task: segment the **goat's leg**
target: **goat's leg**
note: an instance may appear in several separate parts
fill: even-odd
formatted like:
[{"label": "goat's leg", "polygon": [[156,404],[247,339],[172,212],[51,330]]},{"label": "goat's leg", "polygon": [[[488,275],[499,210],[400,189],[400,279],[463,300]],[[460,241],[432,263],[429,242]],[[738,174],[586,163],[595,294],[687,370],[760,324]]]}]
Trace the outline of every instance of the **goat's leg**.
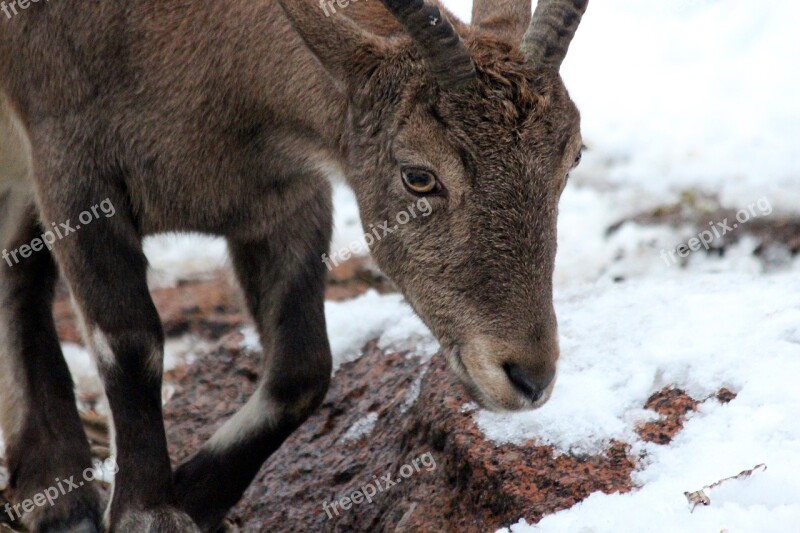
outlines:
[{"label": "goat's leg", "polygon": [[235,505],[267,459],[283,442],[322,402],[329,386],[332,363],[324,316],[324,290],[325,268],[320,258],[329,248],[331,224],[330,191],[324,190],[300,212],[297,219],[276,229],[269,238],[257,243],[229,241],[234,268],[245,293],[249,309],[256,321],[264,349],[263,373],[258,388],[248,403],[211,438],[198,452],[176,471],[176,487],[182,508],[206,531],[214,531],[230,508]]},{"label": "goat's leg", "polygon": [[[58,270],[50,253],[45,248],[23,259],[17,250],[45,233],[37,221],[31,195],[23,191],[8,191],[0,194],[0,248],[7,251],[9,260],[0,261],[0,419],[5,439],[13,492],[17,503],[2,510],[15,523],[24,523],[35,532],[100,532],[102,510],[100,495],[95,484],[85,480],[83,472],[92,466],[88,442],[77,413],[72,379],[61,350],[52,316],[52,305]],[[62,493],[58,481],[69,480],[79,487]],[[39,506],[43,494],[48,500]]]},{"label": "goat's leg", "polygon": [[[184,533],[197,530],[188,517],[177,509],[162,414],[161,394],[164,336],[159,316],[150,296],[146,280],[147,263],[141,247],[141,240],[122,193],[85,170],[80,177],[69,182],[69,195],[57,196],[58,186],[41,187],[42,209],[47,220],[71,222],[74,231],[56,243],[55,252],[69,285],[81,319],[84,335],[94,354],[112,412],[113,446],[118,468],[106,519],[110,531],[127,533],[148,532],[169,532]],[[78,223],[79,214],[104,205],[106,215]]]}]

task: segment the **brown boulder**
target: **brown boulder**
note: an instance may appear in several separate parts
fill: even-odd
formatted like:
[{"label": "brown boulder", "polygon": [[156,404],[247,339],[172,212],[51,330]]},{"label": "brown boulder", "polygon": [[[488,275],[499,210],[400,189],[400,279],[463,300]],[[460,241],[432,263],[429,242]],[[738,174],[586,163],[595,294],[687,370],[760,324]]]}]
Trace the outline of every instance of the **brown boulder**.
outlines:
[{"label": "brown boulder", "polygon": [[[464,390],[454,380],[440,356],[425,363],[410,355],[383,353],[371,342],[365,349],[363,358],[340,367],[324,405],[270,460],[231,517],[243,531],[486,531],[516,522],[522,517],[535,522],[546,514],[571,507],[595,491],[613,492],[630,490],[630,474],[635,465],[623,443],[614,443],[605,454],[593,457],[556,456],[552,448],[534,443],[498,446],[487,440],[476,426],[470,411],[461,408],[469,401]],[[199,445],[253,391],[258,366],[256,355],[239,349],[235,335],[198,363],[178,384],[179,391],[167,406],[168,434],[176,459],[182,459]],[[372,503],[364,501],[347,510],[329,505],[371,484]],[[359,424],[368,426],[363,435],[351,430]],[[394,485],[384,490],[385,480],[387,474]],[[374,428],[364,423],[373,418]]]}]

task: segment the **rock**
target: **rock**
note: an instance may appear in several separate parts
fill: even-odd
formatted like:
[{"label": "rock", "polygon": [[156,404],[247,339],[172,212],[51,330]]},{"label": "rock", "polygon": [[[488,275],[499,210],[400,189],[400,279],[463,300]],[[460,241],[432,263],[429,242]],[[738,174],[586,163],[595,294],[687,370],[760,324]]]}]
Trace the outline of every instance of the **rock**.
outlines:
[{"label": "rock", "polygon": [[642,440],[659,444],[669,444],[678,432],[682,429],[688,413],[696,411],[698,403],[681,390],[668,387],[652,395],[645,405],[645,409],[650,409],[661,415],[659,420],[646,423],[638,428],[638,432]]},{"label": "rock", "polygon": [[[496,446],[482,435],[469,411],[461,408],[470,400],[438,356],[426,364],[410,355],[381,352],[373,342],[364,348],[364,357],[340,367],[324,405],[269,461],[230,518],[244,531],[487,531],[517,522],[523,516],[533,523],[546,514],[571,507],[595,491],[614,492],[631,490],[630,475],[635,466],[626,445],[615,442],[604,455],[580,458],[555,454],[552,448],[535,444]],[[257,372],[257,355],[235,348],[236,338],[201,360],[179,384],[180,391],[166,407],[168,434],[176,460],[184,459],[221,424],[220,415],[231,415],[253,389],[253,381],[238,371]],[[373,487],[372,503],[362,502],[347,510],[329,505],[369,485]],[[375,427],[355,440],[345,437],[354,425],[373,417]],[[381,491],[376,484],[388,474],[394,485]]]},{"label": "rock", "polygon": [[[771,206],[765,211],[766,206],[759,204],[740,210],[724,207],[718,197],[688,192],[682,195],[680,202],[663,206],[627,217],[611,225],[607,230],[607,235],[613,235],[629,222],[645,226],[669,226],[684,232],[686,227],[695,228],[685,236],[687,240],[712,227],[717,228],[713,240],[705,252],[712,255],[724,256],[728,248],[738,243],[747,236],[757,242],[752,254],[760,259],[767,270],[786,268],[800,253],[800,218],[772,212]],[[723,222],[728,222],[731,228],[722,228]],[[741,222],[736,216],[741,213]]]},{"label": "rock", "polygon": [[[175,287],[153,289],[151,295],[160,315],[166,337],[174,337],[189,333],[193,333],[211,339],[217,339],[234,328],[243,325],[246,321],[246,316],[243,311],[242,298],[234,283],[230,280],[230,275],[223,271],[217,271],[207,279],[182,282]],[[63,341],[81,344],[82,342],[70,301],[65,288],[61,284],[54,307],[54,314],[59,338]]]},{"label": "rock", "polygon": [[695,412],[700,404],[714,398],[722,404],[728,404],[738,396],[727,388],[722,388],[714,395],[699,401],[690,397],[683,390],[667,387],[651,395],[644,407],[652,410],[660,415],[659,420],[643,424],[636,430],[643,441],[664,445],[669,444],[682,429],[687,417],[691,412]]},{"label": "rock", "polygon": [[326,299],[330,300],[339,301],[353,298],[373,289],[381,293],[397,292],[396,286],[380,272],[369,257],[357,257],[339,265],[330,272],[326,293]]},{"label": "rock", "polygon": [[721,388],[716,395],[716,399],[722,404],[727,404],[737,398],[737,394],[733,392],[726,388]]}]

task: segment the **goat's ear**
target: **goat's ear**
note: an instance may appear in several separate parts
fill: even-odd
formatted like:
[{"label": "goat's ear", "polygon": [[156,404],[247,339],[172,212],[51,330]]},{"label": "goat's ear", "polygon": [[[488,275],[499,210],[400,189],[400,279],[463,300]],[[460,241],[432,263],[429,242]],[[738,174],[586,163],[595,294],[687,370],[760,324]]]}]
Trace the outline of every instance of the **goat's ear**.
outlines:
[{"label": "goat's ear", "polygon": [[532,12],[531,0],[474,0],[472,15],[472,26],[491,33],[497,38],[509,44],[516,45],[521,41],[530,23]]},{"label": "goat's ear", "polygon": [[384,44],[381,39],[359,27],[350,18],[330,11],[328,2],[317,3],[316,0],[278,0],[292,25],[308,47],[331,75],[336,82],[347,85],[349,81],[355,81],[359,74],[367,75],[381,58]]}]

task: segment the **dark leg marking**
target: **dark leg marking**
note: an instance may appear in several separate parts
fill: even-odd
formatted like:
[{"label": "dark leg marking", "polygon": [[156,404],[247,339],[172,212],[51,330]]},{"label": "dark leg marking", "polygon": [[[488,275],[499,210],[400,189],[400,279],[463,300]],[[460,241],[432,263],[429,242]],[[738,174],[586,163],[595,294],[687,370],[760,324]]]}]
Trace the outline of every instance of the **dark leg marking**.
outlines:
[{"label": "dark leg marking", "polygon": [[331,224],[330,191],[324,190],[303,210],[304,218],[286,222],[286,227],[276,229],[271,238],[255,243],[229,241],[234,267],[259,331],[264,349],[263,375],[257,391],[242,410],[223,426],[196,455],[180,466],[175,475],[176,485],[181,506],[205,531],[214,531],[230,508],[235,505],[267,459],[284,441],[322,402],[329,386],[332,363],[324,316],[324,292],[325,268],[320,258],[329,248]]},{"label": "dark leg marking", "polygon": [[[63,356],[53,320],[52,306],[58,271],[51,254],[44,248],[10,267],[6,262],[0,263],[0,420],[6,440],[12,488],[18,503],[37,495],[56,485],[56,481],[79,476],[91,465],[89,446],[77,413],[72,378]],[[31,513],[13,517],[38,532],[65,531],[99,532],[102,512],[99,493],[94,484],[86,484],[78,490],[59,495],[53,505],[37,506]],[[6,220],[0,220],[2,239],[0,249],[16,249],[43,234],[29,195],[8,192],[0,197],[0,211]]]}]

